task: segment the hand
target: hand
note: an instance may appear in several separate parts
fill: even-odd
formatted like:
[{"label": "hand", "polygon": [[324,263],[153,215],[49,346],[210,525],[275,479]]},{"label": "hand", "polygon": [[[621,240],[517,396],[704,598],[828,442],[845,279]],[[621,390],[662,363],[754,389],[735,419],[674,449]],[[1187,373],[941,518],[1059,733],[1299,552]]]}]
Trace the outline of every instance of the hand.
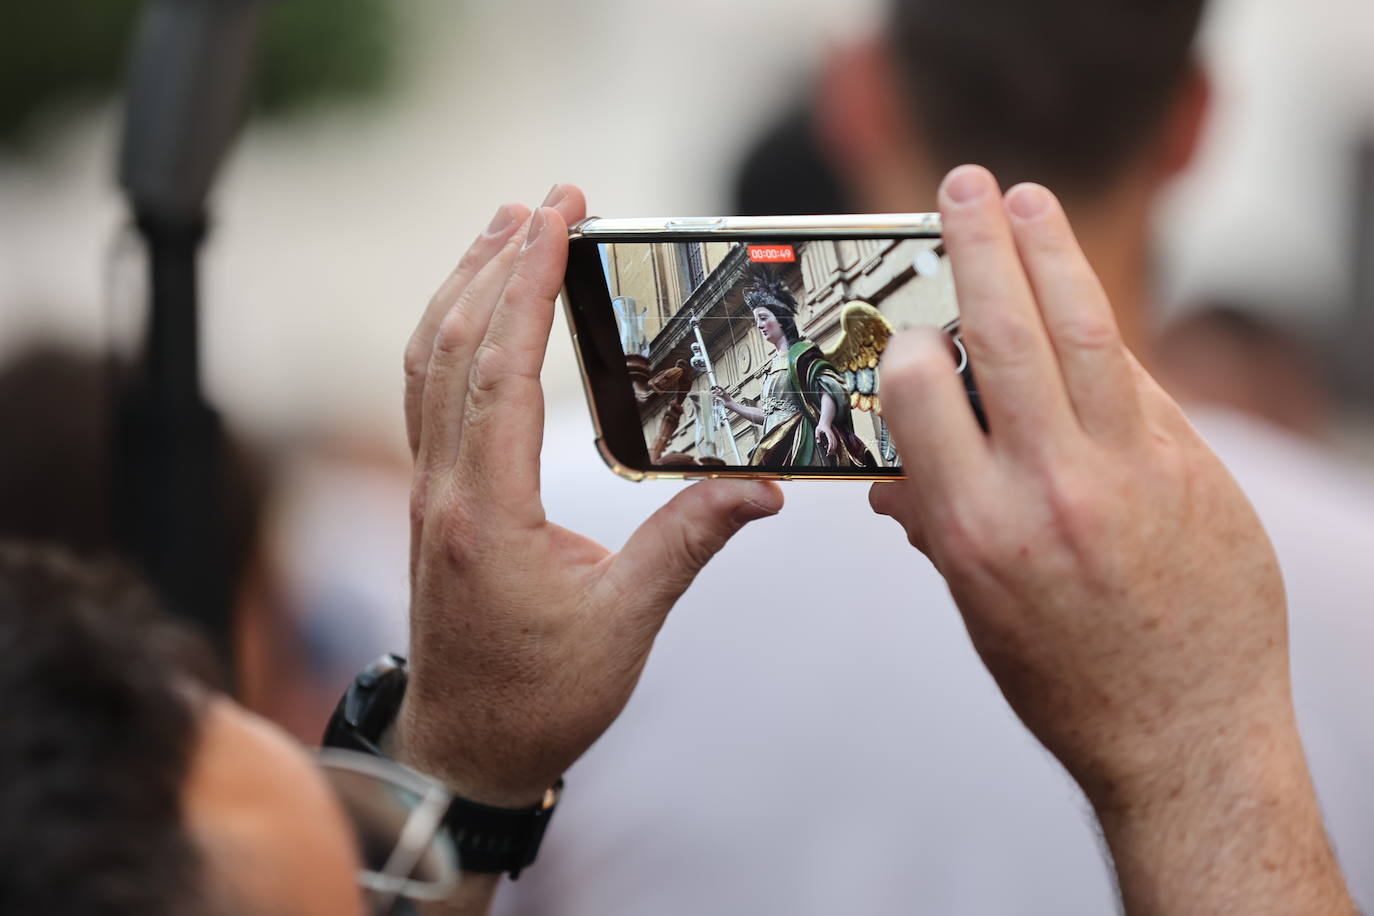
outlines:
[{"label": "hand", "polygon": [[822,422],[817,425],[815,433],[815,441],[827,457],[833,455],[835,451],[837,440],[832,423]]},{"label": "hand", "polygon": [[717,385],[710,388],[713,403],[717,403],[731,409],[735,404],[722,387]]},{"label": "hand", "polygon": [[[962,335],[978,378],[990,432],[980,431],[938,331],[903,333],[891,339],[882,361],[884,416],[907,463],[907,480],[872,488],[873,508],[894,517],[946,578],[979,654],[1017,714],[1077,779],[1098,811],[1120,869],[1127,906],[1168,912],[1170,895],[1182,910],[1210,911],[1204,895],[1244,886],[1265,911],[1308,911],[1278,889],[1314,863],[1334,871],[1298,740],[1289,686],[1284,590],[1273,551],[1246,497],[1171,400],[1126,351],[1103,290],[1079,249],[1060,205],[1043,187],[1020,186],[1003,198],[987,171],[967,166],[951,174],[941,191],[945,238],[960,298]],[[1327,903],[1343,899],[1338,870],[1319,890]],[[1226,908],[1258,913],[1234,897]]]},{"label": "hand", "polygon": [[411,680],[398,724],[397,753],[417,768],[444,779],[463,797],[508,808],[532,805],[612,722],[628,699],[666,614],[707,560],[746,522],[776,513],[783,502],[777,486],[757,481],[707,481],[684,489],[640,527],[618,555],[547,520],[538,494],[544,406],[539,376],[567,256],[567,225],[585,213],[580,190],[558,185],[533,216],[519,206],[502,207],[487,232],[476,240],[428,307],[406,351],[408,433],[415,462],[412,498]]}]

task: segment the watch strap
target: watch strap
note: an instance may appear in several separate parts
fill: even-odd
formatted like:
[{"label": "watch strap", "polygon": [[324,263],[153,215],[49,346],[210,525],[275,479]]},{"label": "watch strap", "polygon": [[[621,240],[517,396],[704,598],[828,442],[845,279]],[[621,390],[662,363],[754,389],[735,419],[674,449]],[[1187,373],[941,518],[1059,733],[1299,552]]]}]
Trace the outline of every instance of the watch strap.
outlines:
[{"label": "watch strap", "polygon": [[564,783],[560,780],[546,792],[541,803],[533,808],[521,809],[499,808],[456,797],[452,801],[444,821],[458,853],[460,867],[466,870],[480,872],[509,872],[513,880],[518,877],[520,871],[534,862]]},{"label": "watch strap", "polygon": [[[454,796],[442,822],[454,845],[461,870],[491,873],[509,872],[513,879],[535,859],[564,784],[561,778],[537,805],[530,808],[512,809],[491,806]],[[322,742],[323,746],[344,748],[381,757],[390,757],[381,747],[383,734],[391,727],[399,711],[408,681],[408,666],[404,657],[385,653],[362,670],[340,700],[326,728]]]}]

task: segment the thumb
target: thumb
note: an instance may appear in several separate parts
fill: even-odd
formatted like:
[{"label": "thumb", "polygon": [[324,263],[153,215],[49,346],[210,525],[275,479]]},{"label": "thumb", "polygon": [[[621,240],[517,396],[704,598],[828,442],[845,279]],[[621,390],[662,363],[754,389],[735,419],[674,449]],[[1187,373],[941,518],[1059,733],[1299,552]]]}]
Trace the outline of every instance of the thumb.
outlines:
[{"label": "thumb", "polygon": [[716,479],[700,482],[682,491],[645,521],[633,534],[615,558],[607,575],[616,594],[639,594],[643,600],[635,606],[664,616],[710,559],[748,522],[775,515],[784,504],[781,489],[772,482]]}]

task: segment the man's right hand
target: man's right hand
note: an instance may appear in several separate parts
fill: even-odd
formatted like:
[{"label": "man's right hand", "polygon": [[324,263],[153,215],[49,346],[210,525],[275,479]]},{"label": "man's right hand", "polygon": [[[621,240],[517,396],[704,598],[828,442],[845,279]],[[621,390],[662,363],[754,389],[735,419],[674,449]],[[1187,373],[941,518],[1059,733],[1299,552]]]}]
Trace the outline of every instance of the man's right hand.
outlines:
[{"label": "man's right hand", "polygon": [[1150,912],[1349,912],[1351,906],[1321,824],[1296,727],[1289,682],[1284,590],[1274,553],[1247,499],[1172,401],[1131,357],[1121,340],[1108,302],[1053,196],[1041,186],[1019,186],[1004,198],[991,175],[973,166],[953,172],[940,191],[946,243],[960,296],[962,336],[978,376],[989,432],[980,430],[938,331],[894,336],[881,363],[885,416],[906,463],[907,480],[873,487],[874,509],[895,518],[947,579],[975,647],[1017,714],[1077,779],[1098,812],[1115,858],[1127,910]]}]

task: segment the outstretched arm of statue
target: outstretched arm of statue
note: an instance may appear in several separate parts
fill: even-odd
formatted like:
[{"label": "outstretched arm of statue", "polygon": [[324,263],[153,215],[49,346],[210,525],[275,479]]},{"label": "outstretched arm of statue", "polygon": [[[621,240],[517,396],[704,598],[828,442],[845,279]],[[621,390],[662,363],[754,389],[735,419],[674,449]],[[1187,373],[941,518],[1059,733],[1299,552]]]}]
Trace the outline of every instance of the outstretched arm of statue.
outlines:
[{"label": "outstretched arm of statue", "polygon": [[714,400],[734,412],[744,417],[754,424],[763,425],[764,421],[764,415],[761,409],[741,404],[730,397],[721,386],[714,386],[711,390]]}]

